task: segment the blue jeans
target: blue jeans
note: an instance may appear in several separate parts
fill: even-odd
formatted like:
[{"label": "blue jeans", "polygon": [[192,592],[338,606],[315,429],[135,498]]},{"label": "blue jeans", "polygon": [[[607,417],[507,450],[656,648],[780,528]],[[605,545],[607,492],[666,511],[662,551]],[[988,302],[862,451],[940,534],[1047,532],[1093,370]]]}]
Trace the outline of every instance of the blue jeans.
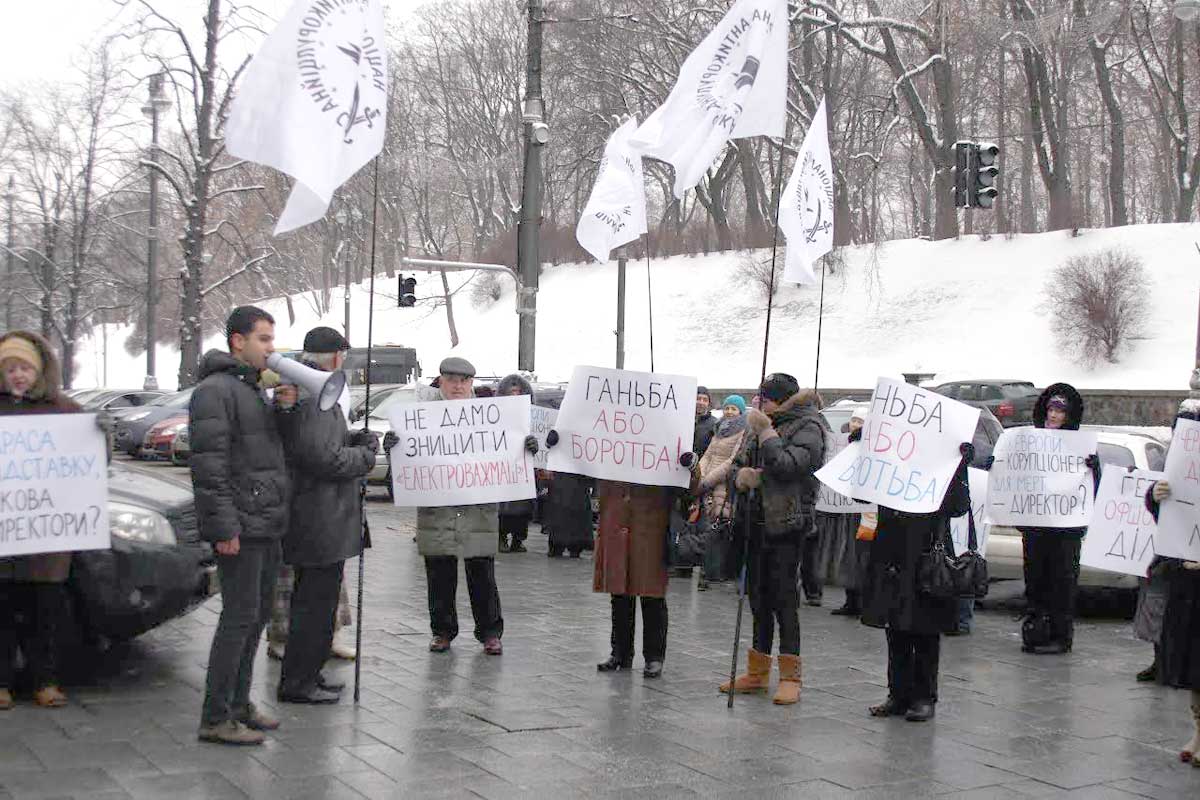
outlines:
[{"label": "blue jeans", "polygon": [[958,598],[958,630],[966,632],[970,632],[973,624],[975,598]]}]

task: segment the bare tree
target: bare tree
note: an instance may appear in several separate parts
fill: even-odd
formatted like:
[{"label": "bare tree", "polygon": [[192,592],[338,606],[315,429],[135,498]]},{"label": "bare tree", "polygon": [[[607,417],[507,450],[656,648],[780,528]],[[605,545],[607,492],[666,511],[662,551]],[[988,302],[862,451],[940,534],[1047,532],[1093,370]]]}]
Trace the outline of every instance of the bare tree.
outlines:
[{"label": "bare tree", "polygon": [[1109,248],[1092,254],[1068,259],[1052,273],[1045,286],[1046,308],[1052,316],[1052,324],[1066,348],[1093,364],[1101,360],[1116,364],[1121,350],[1142,334],[1149,312],[1148,298],[1149,277],[1140,259],[1134,255],[1118,248]]}]

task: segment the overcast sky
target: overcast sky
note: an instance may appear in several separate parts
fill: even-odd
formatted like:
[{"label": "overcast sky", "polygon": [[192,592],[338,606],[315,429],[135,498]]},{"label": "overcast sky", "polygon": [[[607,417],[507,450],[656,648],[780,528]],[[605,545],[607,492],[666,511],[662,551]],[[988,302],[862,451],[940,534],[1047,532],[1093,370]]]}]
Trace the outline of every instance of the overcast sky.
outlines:
[{"label": "overcast sky", "polygon": [[[138,2],[129,0],[129,8],[123,9],[113,0],[0,0],[5,23],[0,26],[0,86],[12,86],[39,81],[55,82],[70,77],[72,61],[88,43],[119,27],[122,20],[136,17]],[[206,4],[205,0],[152,0],[155,7],[169,17],[199,24]],[[293,0],[252,0],[253,6],[274,19],[279,19]],[[389,20],[394,20],[411,8],[428,0],[384,0]],[[251,4],[246,0],[238,0],[243,5]]]}]

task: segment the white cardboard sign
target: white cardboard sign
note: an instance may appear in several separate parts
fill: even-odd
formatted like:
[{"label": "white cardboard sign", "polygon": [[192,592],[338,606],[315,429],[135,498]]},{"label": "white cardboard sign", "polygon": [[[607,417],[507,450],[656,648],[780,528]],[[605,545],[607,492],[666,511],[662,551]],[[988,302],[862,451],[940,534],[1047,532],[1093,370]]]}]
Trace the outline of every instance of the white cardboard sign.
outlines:
[{"label": "white cardboard sign", "polygon": [[388,417],[398,441],[390,452],[395,504],[399,506],[424,507],[480,504],[534,498],[536,494],[532,458],[524,448],[524,440],[530,434],[531,408],[529,395],[399,404],[393,407]]},{"label": "white cardboard sign", "polygon": [[1097,436],[1095,432],[1022,427],[1005,430],[997,443],[989,482],[988,517],[993,524],[1026,527],[1070,528],[1087,526],[1092,515],[1094,480],[1092,472],[1085,464],[1087,457],[1097,452]]},{"label": "white cardboard sign", "polygon": [[695,423],[695,398],[697,383],[695,377],[627,371],[587,366],[576,366],[555,423],[560,442],[550,451],[548,462],[549,470],[578,474],[601,479],[648,485],[687,487],[690,481],[690,472],[678,464],[679,456],[691,450]]},{"label": "white cardboard sign", "polygon": [[549,431],[554,428],[559,412],[555,409],[538,406],[531,406],[531,434],[537,438],[539,447],[538,452],[532,459],[534,468],[544,470],[548,469],[549,448],[547,446],[546,438]]},{"label": "white cardboard sign", "polygon": [[914,513],[931,513],[939,509],[951,479],[961,461],[960,444],[972,440],[979,414],[978,409],[910,384],[888,378],[880,378],[871,401],[861,440],[843,450],[816,473],[818,479],[838,493],[897,510]]},{"label": "white cardboard sign", "polygon": [[[968,467],[968,479],[971,507],[975,518],[977,552],[986,556],[987,545],[992,524],[987,520],[986,512],[989,473],[984,470]],[[967,514],[950,519],[951,531],[955,554],[960,556],[967,551],[969,540],[969,519]]]},{"label": "white cardboard sign", "polygon": [[1080,559],[1082,565],[1111,572],[1145,577],[1149,566],[1156,554],[1157,525],[1145,505],[1145,494],[1153,482],[1162,478],[1162,473],[1143,470],[1128,471],[1113,467],[1103,471],[1099,488],[1096,495],[1092,518],[1082,545]]},{"label": "white cardboard sign", "polygon": [[[839,493],[824,483],[819,483],[815,507],[817,511],[833,514],[860,514],[864,512],[873,512],[877,510],[877,506],[870,503],[862,503],[850,497]],[[849,445],[845,435],[835,437],[827,437],[827,444],[831,447],[826,456],[826,463],[830,462]]]},{"label": "white cardboard sign", "polygon": [[1172,494],[1160,507],[1158,551],[1163,555],[1195,561],[1200,560],[1200,422],[1181,418],[1177,420],[1165,465],[1164,474]]},{"label": "white cardboard sign", "polygon": [[107,441],[97,427],[95,414],[0,415],[0,556],[7,556],[110,548],[108,504]]}]

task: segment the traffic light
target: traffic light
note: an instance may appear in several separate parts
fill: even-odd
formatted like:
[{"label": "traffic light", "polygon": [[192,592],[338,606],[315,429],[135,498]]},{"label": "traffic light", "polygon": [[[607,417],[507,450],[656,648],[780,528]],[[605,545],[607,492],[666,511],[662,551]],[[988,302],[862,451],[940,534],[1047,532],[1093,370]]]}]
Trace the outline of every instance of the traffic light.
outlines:
[{"label": "traffic light", "polygon": [[971,195],[971,205],[979,208],[988,209],[992,208],[998,191],[995,185],[999,170],[997,163],[999,151],[999,147],[993,143],[976,143],[973,148],[975,157],[973,184]]},{"label": "traffic light", "polygon": [[399,283],[399,292],[398,307],[414,307],[416,302],[415,291],[417,282],[415,277],[408,277],[400,276]]},{"label": "traffic light", "polygon": [[993,143],[980,143],[968,141],[955,142],[954,198],[956,207],[991,209],[999,190],[995,186],[999,172],[998,161],[999,147]]}]

